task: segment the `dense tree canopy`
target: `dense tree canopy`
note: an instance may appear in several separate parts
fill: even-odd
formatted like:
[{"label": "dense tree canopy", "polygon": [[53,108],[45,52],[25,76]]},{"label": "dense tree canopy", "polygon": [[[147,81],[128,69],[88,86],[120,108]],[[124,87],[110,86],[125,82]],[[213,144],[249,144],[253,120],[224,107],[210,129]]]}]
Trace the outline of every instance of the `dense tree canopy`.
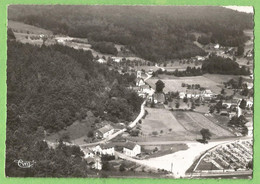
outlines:
[{"label": "dense tree canopy", "polygon": [[206,55],[205,52],[194,44],[194,32],[203,33],[210,36],[210,42],[215,43],[220,43],[221,45],[236,46],[244,43],[247,38],[243,33],[243,29],[253,28],[253,22],[252,15],[238,12],[221,7],[200,7],[182,6],[184,7],[168,6],[152,6],[148,8],[143,6],[126,7],[120,6],[41,6],[9,6],[8,17],[10,19],[21,21],[29,24],[52,30],[55,34],[60,33],[76,37],[85,37],[96,42],[111,42],[125,45],[135,54],[145,59],[157,62],[175,58],[187,58],[198,55]]},{"label": "dense tree canopy", "polygon": [[223,74],[232,75],[230,74],[237,75],[250,75],[250,70],[245,68],[245,66],[240,67],[238,63],[229,58],[220,57],[220,56],[213,55],[211,56],[203,62],[202,67],[202,71],[206,73],[214,74],[215,73],[219,74]]}]

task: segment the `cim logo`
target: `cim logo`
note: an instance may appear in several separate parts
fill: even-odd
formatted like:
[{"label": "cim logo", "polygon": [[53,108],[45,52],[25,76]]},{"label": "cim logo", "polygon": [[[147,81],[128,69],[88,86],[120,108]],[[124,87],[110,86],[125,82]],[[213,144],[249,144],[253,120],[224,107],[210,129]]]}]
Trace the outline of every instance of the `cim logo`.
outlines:
[{"label": "cim logo", "polygon": [[34,167],[32,166],[36,163],[33,159],[33,161],[24,161],[21,159],[17,160],[14,160],[15,164],[16,162],[20,168],[29,168]]}]

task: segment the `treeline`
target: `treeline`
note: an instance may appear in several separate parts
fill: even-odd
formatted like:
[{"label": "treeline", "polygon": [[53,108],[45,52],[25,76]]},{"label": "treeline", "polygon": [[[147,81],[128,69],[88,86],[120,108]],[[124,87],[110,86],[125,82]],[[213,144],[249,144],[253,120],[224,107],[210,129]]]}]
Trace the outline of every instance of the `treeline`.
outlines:
[{"label": "treeline", "polygon": [[111,42],[126,45],[129,50],[138,56],[151,61],[158,62],[178,58],[187,58],[199,55],[207,55],[202,49],[193,44],[194,36],[191,32],[202,32],[206,34],[211,34],[211,42],[234,46],[244,41],[243,29],[253,28],[253,22],[252,15],[238,12],[221,7],[209,7],[171,6],[153,6],[149,7],[141,6],[86,6],[28,6],[17,5],[8,7],[9,19],[16,20],[51,30],[55,33],[61,33],[76,37],[87,38],[91,41],[100,42]]},{"label": "treeline", "polygon": [[180,71],[177,69],[174,71],[170,71],[159,69],[153,73],[153,76],[158,76],[160,74],[173,75],[178,77],[193,76],[199,76],[204,74],[200,67],[191,67],[189,66],[185,69],[187,70]]},{"label": "treeline", "polygon": [[237,75],[250,75],[251,72],[250,71],[248,67],[247,70],[245,66],[240,67],[238,63],[233,60],[229,58],[226,58],[214,55],[212,55],[202,63],[202,71],[206,73],[214,74],[218,74]]},{"label": "treeline", "polygon": [[[236,47],[238,47],[244,44],[250,37],[244,35],[243,30],[238,31],[236,30],[229,30],[229,31],[225,33],[221,32],[218,32],[218,30],[215,30],[215,33],[211,34],[210,36],[208,35],[201,35],[198,39],[197,41],[202,44],[205,45],[209,44],[210,43],[217,44],[217,43],[223,46]],[[223,36],[224,34],[229,35],[229,37]]]}]

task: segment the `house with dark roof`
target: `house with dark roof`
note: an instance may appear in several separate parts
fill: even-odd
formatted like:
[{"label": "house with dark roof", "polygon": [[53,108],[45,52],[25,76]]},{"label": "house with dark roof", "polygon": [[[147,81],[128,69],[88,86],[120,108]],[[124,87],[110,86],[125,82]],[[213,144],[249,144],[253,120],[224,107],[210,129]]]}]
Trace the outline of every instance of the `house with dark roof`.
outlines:
[{"label": "house with dark roof", "polygon": [[123,153],[128,156],[133,157],[134,157],[139,154],[141,153],[141,146],[133,142],[126,142],[126,143],[123,147]]},{"label": "house with dark roof", "polygon": [[114,130],[114,129],[111,125],[107,124],[109,125],[106,125],[103,127],[97,130],[96,129],[95,136],[98,138],[106,138],[113,134]]}]

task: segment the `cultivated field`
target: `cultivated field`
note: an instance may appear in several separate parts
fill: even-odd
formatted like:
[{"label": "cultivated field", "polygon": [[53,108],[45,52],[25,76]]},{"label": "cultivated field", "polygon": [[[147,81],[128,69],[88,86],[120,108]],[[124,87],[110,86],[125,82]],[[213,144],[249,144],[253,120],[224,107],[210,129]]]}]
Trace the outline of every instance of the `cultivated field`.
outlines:
[{"label": "cultivated field", "polygon": [[188,132],[196,134],[200,134],[199,132],[202,128],[206,128],[210,130],[210,131],[213,135],[213,137],[224,137],[233,136],[233,134],[227,130],[217,125],[211,121],[203,115],[199,113],[193,112],[189,112],[175,111],[171,113],[173,113],[177,120],[185,129]]},{"label": "cultivated field", "polygon": [[[212,134],[212,138],[227,137],[234,136],[233,134],[224,128],[216,124],[200,113],[187,111],[171,111],[164,109],[160,109],[146,108],[148,115],[142,121],[141,128],[142,136],[128,138],[134,141],[145,142],[149,141],[153,142],[168,141],[189,140],[193,140],[201,138],[200,130],[203,128],[209,129]],[[158,134],[157,136],[152,133],[156,131]]]}]

